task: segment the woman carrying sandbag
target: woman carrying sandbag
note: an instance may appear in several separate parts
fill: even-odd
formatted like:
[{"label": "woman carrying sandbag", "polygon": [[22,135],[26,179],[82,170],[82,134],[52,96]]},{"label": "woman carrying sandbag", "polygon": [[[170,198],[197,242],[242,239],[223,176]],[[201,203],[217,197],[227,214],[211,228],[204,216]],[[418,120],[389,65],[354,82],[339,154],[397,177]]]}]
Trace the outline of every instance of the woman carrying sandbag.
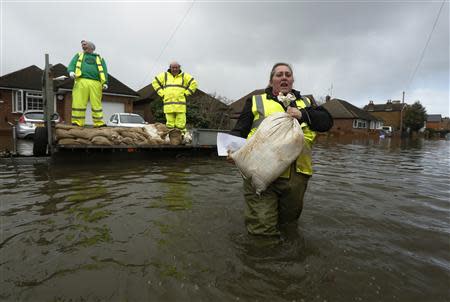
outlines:
[{"label": "woman carrying sandbag", "polygon": [[[308,97],[302,96],[299,91],[293,89],[294,78],[291,66],[286,63],[276,63],[271,70],[269,84],[263,93],[248,98],[232,134],[248,139],[254,134],[263,120],[272,115],[284,112],[298,120],[304,136],[303,147],[297,159],[292,163],[288,169],[272,182],[262,192],[258,192],[252,185],[251,179],[244,177],[244,196],[246,201],[245,218],[246,227],[250,234],[271,236],[280,234],[280,227],[297,222],[303,207],[303,199],[307,186],[308,181],[312,174],[312,165],[311,150],[316,135],[315,131],[322,132],[328,131],[333,125],[332,117],[324,108],[315,106]],[[232,161],[233,154],[229,157]]]}]

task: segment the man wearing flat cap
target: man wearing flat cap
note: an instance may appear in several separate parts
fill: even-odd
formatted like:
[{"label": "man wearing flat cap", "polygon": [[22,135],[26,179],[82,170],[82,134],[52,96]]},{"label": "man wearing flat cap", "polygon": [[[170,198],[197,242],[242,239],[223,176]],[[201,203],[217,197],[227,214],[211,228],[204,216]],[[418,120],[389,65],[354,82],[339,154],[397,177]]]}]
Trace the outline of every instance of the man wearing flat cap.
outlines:
[{"label": "man wearing flat cap", "polygon": [[85,118],[87,103],[91,101],[92,116],[94,127],[105,127],[105,122],[103,121],[102,100],[102,90],[108,89],[108,74],[106,64],[103,58],[99,54],[94,53],[95,45],[91,41],[81,40],[81,46],[83,51],[76,54],[71,61],[67,70],[71,78],[74,79],[74,86],[72,92],[72,124],[82,127],[85,125]]},{"label": "man wearing flat cap", "polygon": [[152,85],[154,89],[163,100],[163,109],[166,119],[166,126],[170,129],[178,128],[182,133],[186,133],[186,97],[191,95],[197,90],[197,82],[191,75],[182,71],[178,62],[174,61],[170,63],[169,68],[166,72],[163,72],[156,76],[152,82]]}]

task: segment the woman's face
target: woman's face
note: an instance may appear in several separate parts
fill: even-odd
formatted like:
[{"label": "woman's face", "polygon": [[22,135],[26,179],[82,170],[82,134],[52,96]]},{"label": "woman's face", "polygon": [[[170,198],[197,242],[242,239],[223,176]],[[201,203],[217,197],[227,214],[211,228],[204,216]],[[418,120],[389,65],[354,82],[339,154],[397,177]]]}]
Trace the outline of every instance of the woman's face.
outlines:
[{"label": "woman's face", "polygon": [[284,94],[291,92],[294,80],[293,75],[289,67],[284,65],[280,65],[275,68],[275,70],[274,74],[271,79],[271,82],[273,93],[276,97],[281,91]]}]

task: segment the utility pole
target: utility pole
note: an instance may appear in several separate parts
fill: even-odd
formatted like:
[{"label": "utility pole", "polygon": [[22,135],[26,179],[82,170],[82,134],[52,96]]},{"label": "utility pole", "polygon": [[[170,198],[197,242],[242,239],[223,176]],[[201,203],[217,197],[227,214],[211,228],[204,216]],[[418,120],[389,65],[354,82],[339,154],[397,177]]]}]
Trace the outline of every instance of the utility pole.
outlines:
[{"label": "utility pole", "polygon": [[403,123],[403,110],[405,106],[404,101],[405,95],[405,91],[403,91],[402,94],[402,104],[401,104],[402,106],[400,114],[400,137],[402,137]]}]

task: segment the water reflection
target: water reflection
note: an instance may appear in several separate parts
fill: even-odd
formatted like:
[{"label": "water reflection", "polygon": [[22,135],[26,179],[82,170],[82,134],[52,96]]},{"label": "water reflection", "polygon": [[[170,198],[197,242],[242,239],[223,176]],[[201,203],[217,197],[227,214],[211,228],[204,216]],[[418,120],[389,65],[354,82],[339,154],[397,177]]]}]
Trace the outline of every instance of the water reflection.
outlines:
[{"label": "water reflection", "polygon": [[401,141],[391,138],[368,142],[329,140],[319,140],[314,155],[316,172],[310,182],[302,215],[297,226],[284,230],[282,238],[263,238],[246,235],[243,213],[242,181],[236,168],[221,159],[154,159],[118,161],[103,160],[86,162],[80,160],[55,162],[48,160],[39,163],[19,160],[0,161],[1,269],[0,299],[10,301],[60,301],[81,300],[140,301],[145,300],[168,301],[248,301],[363,301],[448,301],[448,280],[450,272],[450,258],[448,254],[449,222],[449,158],[441,156],[450,152],[450,141]]}]

